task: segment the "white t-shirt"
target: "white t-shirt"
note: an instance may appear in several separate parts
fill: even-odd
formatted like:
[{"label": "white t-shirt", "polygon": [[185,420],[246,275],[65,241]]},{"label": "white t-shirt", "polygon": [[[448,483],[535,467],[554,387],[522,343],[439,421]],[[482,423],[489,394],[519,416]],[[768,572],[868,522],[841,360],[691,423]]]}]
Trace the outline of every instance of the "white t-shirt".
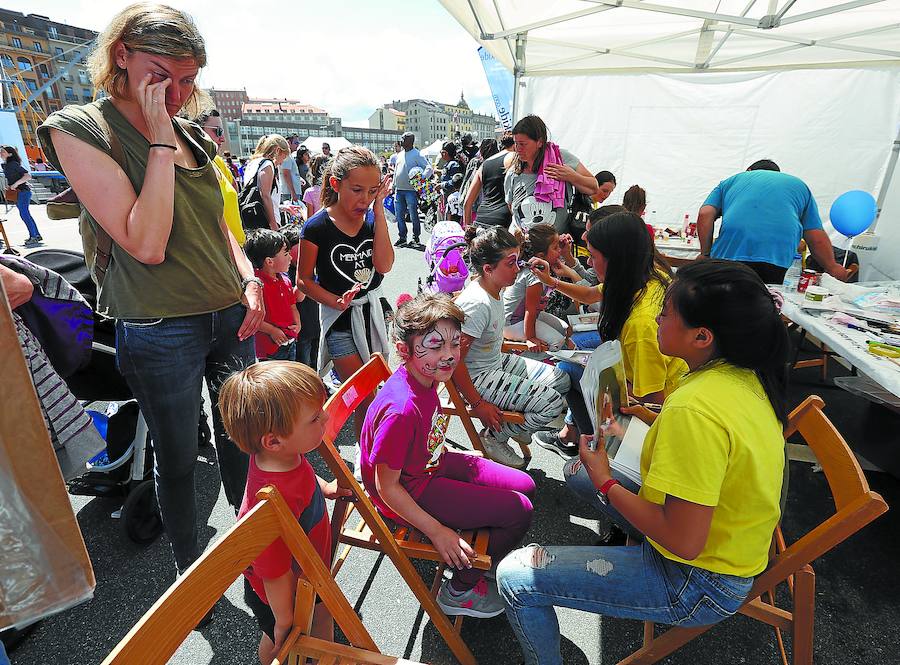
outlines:
[{"label": "white t-shirt", "polygon": [[465,314],[465,321],[462,326],[462,333],[474,338],[465,359],[466,365],[471,375],[479,374],[492,369],[500,364],[504,325],[504,309],[502,300],[494,298],[484,290],[477,281],[473,279],[456,299],[456,303]]},{"label": "white t-shirt", "polygon": [[289,172],[297,196],[296,200],[299,200],[302,195],[301,180],[299,172],[299,168],[296,161],[296,151],[287,157],[279,168],[279,179],[281,192],[288,197],[292,192],[285,179],[285,171]]}]

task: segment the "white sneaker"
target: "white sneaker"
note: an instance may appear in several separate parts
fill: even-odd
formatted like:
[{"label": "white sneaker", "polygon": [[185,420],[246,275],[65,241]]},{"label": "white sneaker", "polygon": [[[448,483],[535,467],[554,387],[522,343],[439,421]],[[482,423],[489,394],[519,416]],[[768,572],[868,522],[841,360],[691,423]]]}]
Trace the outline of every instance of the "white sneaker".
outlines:
[{"label": "white sneaker", "polygon": [[487,434],[481,434],[480,438],[484,447],[486,456],[490,459],[499,463],[518,469],[524,469],[528,463],[524,458],[517,455],[507,441],[499,441]]},{"label": "white sneaker", "polygon": [[461,615],[480,618],[488,618],[497,616],[505,611],[505,606],[495,586],[482,577],[472,589],[458,595],[450,590],[450,580],[444,580],[437,596],[437,602],[446,615],[451,616]]}]

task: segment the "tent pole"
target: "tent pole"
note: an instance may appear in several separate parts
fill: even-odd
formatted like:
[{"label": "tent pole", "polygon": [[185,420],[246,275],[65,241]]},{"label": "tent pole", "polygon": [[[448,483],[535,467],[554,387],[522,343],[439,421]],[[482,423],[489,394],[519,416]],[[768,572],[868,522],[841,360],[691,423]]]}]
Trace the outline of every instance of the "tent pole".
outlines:
[{"label": "tent pole", "polygon": [[516,35],[516,41],[514,67],[514,79],[513,102],[512,116],[513,124],[519,119],[519,108],[521,100],[520,87],[522,83],[521,79],[525,70],[525,54],[527,37],[527,33],[520,33]]},{"label": "tent pole", "polygon": [[883,206],[884,200],[891,185],[894,174],[895,168],[900,157],[900,128],[898,128],[898,133],[893,143],[892,150],[881,186],[879,192],[876,204],[876,217],[868,231],[874,231],[878,223]]}]

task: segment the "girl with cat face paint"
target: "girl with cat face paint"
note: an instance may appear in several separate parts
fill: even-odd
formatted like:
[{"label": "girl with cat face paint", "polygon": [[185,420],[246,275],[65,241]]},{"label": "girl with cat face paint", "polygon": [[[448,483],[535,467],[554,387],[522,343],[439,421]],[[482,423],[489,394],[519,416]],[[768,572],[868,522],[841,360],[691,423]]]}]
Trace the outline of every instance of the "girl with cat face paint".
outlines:
[{"label": "girl with cat face paint", "polygon": [[[377,159],[369,150],[355,145],[341,150],[325,165],[322,177],[321,209],[309,219],[302,230],[297,269],[297,284],[307,295],[320,304],[321,325],[318,366],[320,371],[332,360],[339,379],[345,380],[367,361],[372,353],[379,352],[388,357],[390,346],[380,300],[383,276],[391,269],[394,259],[393,247],[389,237],[383,205],[384,197],[390,193],[390,177],[383,178]],[[369,399],[361,404],[354,417],[355,430],[358,436],[366,410],[370,403]]]},{"label": "girl with cat face paint", "polygon": [[489,618],[505,611],[494,581],[485,578],[484,571],[472,568],[471,559],[474,553],[457,531],[461,529],[490,528],[488,554],[497,562],[521,541],[531,522],[534,481],[525,473],[484,458],[444,450],[448,416],[439,412],[438,383],[449,380],[461,359],[463,311],[444,294],[423,294],[398,308],[394,324],[395,345],[403,364],[385,383],[367,412],[360,439],[362,482],[381,513],[423,531],[454,573],[451,580],[445,580],[436,600],[447,614]]}]

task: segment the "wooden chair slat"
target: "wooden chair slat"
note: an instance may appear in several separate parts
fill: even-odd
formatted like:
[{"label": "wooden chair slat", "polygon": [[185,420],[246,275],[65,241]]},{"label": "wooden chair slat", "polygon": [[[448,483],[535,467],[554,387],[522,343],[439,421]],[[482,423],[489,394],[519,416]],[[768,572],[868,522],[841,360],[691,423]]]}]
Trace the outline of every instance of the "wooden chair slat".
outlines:
[{"label": "wooden chair slat", "polygon": [[[103,661],[104,665],[129,665],[133,663],[160,665],[167,663],[187,636],[215,602],[265,548],[278,538],[284,542],[304,572],[298,583],[294,609],[294,626],[275,662],[303,665],[305,659],[290,655],[310,645],[321,662],[342,662],[348,658],[353,662],[386,665],[409,662],[380,654],[370,635],[332,577],[328,568],[276,489],[270,486],[257,492],[259,503],[243,517],[181,576],[144,615]],[[308,637],[316,595],[321,598],[343,633],[351,643],[350,647]]]}]

